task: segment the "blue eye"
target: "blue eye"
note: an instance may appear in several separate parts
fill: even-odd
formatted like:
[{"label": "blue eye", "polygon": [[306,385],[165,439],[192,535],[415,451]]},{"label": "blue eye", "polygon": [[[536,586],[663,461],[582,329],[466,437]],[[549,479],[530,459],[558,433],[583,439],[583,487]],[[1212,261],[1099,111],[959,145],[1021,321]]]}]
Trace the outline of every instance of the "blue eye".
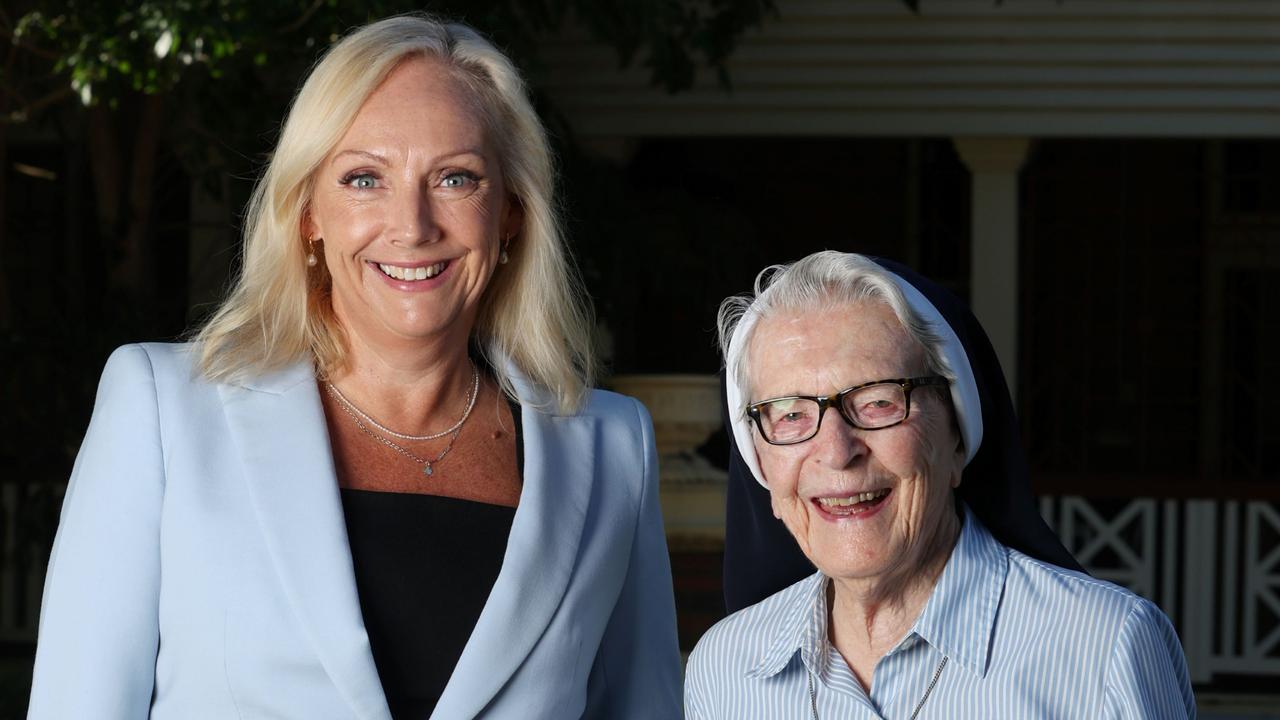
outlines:
[{"label": "blue eye", "polygon": [[473,182],[477,179],[475,175],[471,173],[463,171],[452,172],[444,176],[440,184],[445,188],[456,189],[463,188],[469,183]]},{"label": "blue eye", "polygon": [[346,185],[362,190],[373,189],[378,187],[378,180],[373,174],[361,172],[348,175],[341,180],[341,184]]}]

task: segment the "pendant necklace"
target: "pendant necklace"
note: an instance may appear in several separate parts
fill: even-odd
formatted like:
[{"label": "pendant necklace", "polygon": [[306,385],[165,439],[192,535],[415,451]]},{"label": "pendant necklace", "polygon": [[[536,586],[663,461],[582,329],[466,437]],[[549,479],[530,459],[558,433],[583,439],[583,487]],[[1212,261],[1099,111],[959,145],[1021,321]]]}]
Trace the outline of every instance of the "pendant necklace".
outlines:
[{"label": "pendant necklace", "polygon": [[[435,473],[434,465],[440,462],[451,450],[463,426],[473,410],[478,395],[479,377],[478,369],[473,365],[473,378],[466,409],[460,420],[451,427],[442,432],[421,436],[415,436],[398,433],[387,428],[362,411],[343,395],[331,382],[326,382],[326,387],[331,396],[364,434],[386,446],[421,466],[423,475],[431,478]],[[449,439],[445,447],[433,458],[424,458],[369,428],[366,422],[375,426],[380,430],[401,439],[419,441],[435,439],[448,435]]]},{"label": "pendant necklace", "polygon": [[331,395],[347,409],[349,415],[353,413],[386,435],[409,441],[427,441],[437,439],[458,431],[466,421],[471,413],[478,395],[479,374],[477,369],[473,363],[473,372],[472,385],[467,406],[461,418],[452,426],[440,432],[418,436],[399,433],[383,425],[355,405],[335,386],[330,382],[326,383]]}]

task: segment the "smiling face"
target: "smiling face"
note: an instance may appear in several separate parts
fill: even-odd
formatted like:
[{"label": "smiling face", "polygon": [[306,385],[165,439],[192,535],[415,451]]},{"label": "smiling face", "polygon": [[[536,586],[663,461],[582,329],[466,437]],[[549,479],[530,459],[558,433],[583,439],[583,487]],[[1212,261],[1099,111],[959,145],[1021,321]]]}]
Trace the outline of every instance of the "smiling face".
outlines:
[{"label": "smiling face", "polygon": [[381,344],[437,338],[467,340],[488,283],[498,265],[501,243],[519,228],[519,207],[507,197],[495,147],[490,141],[474,95],[438,60],[418,56],[401,63],[365,102],[348,130],[316,171],[311,199],[302,226],[304,236],[323,240],[324,261],[331,279],[333,309],[345,329],[358,341]]},{"label": "smiling face", "polygon": [[[874,582],[924,567],[955,530],[952,489],[959,485],[965,454],[952,423],[949,403],[933,387],[913,390],[909,417],[899,425],[869,432],[851,427],[833,407],[824,416],[817,436],[791,446],[773,446],[752,433],[760,465],[770,491],[774,513],[785,523],[807,557],[829,577]],[[877,380],[928,375],[924,351],[903,327],[887,303],[871,300],[792,315],[780,315],[760,321],[749,345],[752,401],[795,395],[824,396],[852,386]]]}]

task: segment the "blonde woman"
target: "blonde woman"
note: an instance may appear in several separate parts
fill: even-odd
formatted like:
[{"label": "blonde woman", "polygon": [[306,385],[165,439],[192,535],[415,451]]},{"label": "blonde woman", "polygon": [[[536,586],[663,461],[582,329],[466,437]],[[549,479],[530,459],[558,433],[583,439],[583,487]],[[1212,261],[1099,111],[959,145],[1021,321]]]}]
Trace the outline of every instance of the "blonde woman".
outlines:
[{"label": "blonde woman", "polygon": [[294,101],[272,160],[249,205],[243,270],[228,300],[189,345],[126,345],[107,361],[93,417],[72,476],[47,577],[30,710],[30,718],[654,718],[679,716],[679,668],[670,573],[657,500],[655,452],[649,416],[636,401],[592,389],[587,309],[567,261],[552,203],[552,165],[545,136],[512,63],[471,28],[404,15],[364,26],[336,44],[310,74]]}]

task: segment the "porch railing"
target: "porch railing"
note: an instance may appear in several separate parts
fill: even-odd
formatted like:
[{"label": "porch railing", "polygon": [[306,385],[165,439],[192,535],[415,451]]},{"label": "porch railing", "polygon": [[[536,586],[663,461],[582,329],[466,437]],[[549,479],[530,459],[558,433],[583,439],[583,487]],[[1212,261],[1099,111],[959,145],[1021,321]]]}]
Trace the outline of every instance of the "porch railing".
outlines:
[{"label": "porch railing", "polygon": [[1122,585],[1156,602],[1171,617],[1180,634],[1193,683],[1211,683],[1221,676],[1280,677],[1280,505],[1274,502],[1206,499],[1175,500],[1148,498],[1120,499],[1092,499],[1075,496],[1042,497],[1040,510],[1075,556],[1093,575]]},{"label": "porch railing", "polygon": [[[1118,583],[1154,601],[1173,619],[1183,644],[1194,683],[1212,683],[1221,676],[1280,677],[1280,504],[1266,501],[1195,499],[1093,499],[1076,496],[1041,497],[1041,511],[1069,549],[1093,575]],[[31,529],[48,523],[62,489],[0,481],[0,540],[4,550],[0,567],[0,642],[34,642],[48,545],[37,540],[48,535]]]}]

